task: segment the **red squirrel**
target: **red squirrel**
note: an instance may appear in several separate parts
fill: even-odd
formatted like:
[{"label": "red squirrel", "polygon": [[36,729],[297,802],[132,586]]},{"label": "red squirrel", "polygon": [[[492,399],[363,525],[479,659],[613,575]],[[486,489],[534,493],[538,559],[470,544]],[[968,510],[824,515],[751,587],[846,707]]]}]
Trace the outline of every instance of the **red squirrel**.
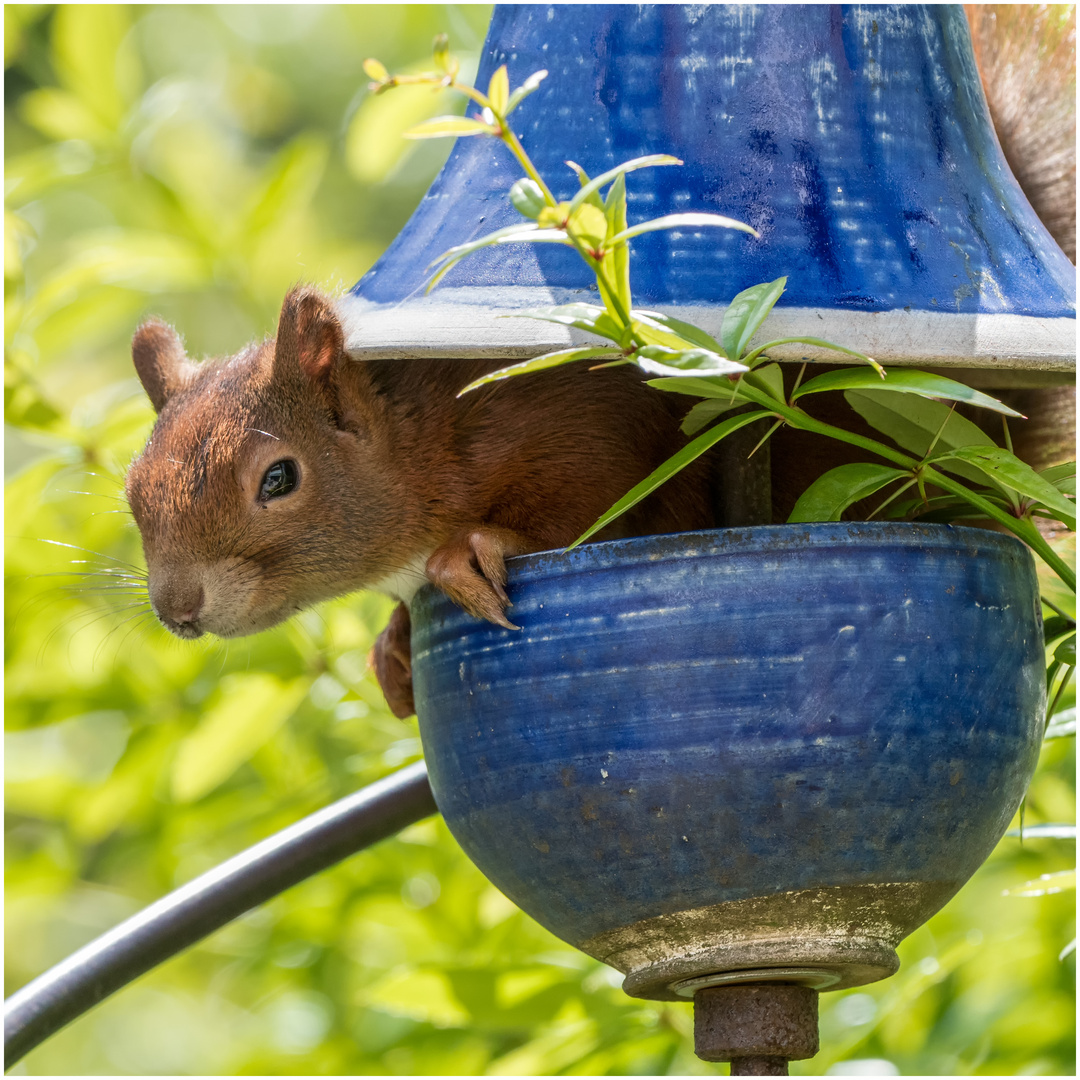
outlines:
[{"label": "red squirrel", "polygon": [[[463,386],[500,365],[487,361],[351,361],[345,351],[342,328],[330,301],[312,288],[295,288],[283,303],[276,338],[220,362],[191,363],[175,330],[159,321],[146,322],[134,335],[132,359],[158,418],[147,447],[127,471],[126,494],[143,539],[152,607],[163,625],[179,637],[247,635],[268,628],[313,603],[366,587],[401,600],[373,650],[377,676],[393,712],[401,718],[413,713],[407,601],[429,579],[468,612],[508,628],[505,557],[565,546],[684,442],[678,424],[686,404],[644,386],[640,372],[630,366],[593,374],[576,365],[530,380],[514,379],[456,398]],[[599,537],[684,531],[714,526],[706,464],[702,459],[679,474]]]}]

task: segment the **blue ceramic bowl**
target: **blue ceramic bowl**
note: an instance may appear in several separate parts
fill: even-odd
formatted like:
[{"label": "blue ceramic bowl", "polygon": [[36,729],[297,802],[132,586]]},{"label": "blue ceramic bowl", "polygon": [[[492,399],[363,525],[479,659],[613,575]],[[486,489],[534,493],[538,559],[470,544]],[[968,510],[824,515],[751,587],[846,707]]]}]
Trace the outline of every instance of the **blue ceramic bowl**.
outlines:
[{"label": "blue ceramic bowl", "polygon": [[1033,558],[1018,540],[986,531],[935,525],[835,523],[762,527],[632,539],[511,560],[509,589],[516,632],[473,619],[428,586],[413,605],[413,686],[434,797],[453,834],[481,870],[513,901],[561,938],[624,972],[627,992],[655,999],[693,993],[694,980],[724,972],[807,971],[806,982],[838,989],[883,977],[896,969],[895,945],[946,902],[989,855],[1019,804],[1037,762],[1045,703],[1041,617]]}]

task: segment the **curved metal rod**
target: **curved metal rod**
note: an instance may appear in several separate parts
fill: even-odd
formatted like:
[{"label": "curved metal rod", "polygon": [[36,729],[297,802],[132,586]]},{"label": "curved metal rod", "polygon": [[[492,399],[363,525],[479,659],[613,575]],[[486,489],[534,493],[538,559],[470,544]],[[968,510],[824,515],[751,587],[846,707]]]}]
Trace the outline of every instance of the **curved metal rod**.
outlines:
[{"label": "curved metal rod", "polygon": [[55,1032],[134,979],[244,913],[308,877],[438,811],[428,781],[425,763],[420,761],[370,785],[277,833],[155,902],[17,991],[4,1004],[6,1069]]}]

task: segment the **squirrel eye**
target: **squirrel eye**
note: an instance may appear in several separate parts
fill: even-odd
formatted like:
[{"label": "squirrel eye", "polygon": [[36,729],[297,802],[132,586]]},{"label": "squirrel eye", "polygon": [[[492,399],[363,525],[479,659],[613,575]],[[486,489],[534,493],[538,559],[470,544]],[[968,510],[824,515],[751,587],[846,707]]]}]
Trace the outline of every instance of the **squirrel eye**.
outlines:
[{"label": "squirrel eye", "polygon": [[271,465],[264,476],[259,493],[259,501],[266,501],[289,494],[296,487],[298,480],[298,469],[296,463],[291,460],[282,460]]}]

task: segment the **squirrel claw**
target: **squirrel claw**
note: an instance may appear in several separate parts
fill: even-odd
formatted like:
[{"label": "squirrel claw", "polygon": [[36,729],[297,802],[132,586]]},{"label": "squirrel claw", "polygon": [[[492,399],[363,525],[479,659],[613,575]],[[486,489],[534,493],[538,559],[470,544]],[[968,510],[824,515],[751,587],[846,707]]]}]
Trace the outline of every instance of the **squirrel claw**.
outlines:
[{"label": "squirrel claw", "polygon": [[509,629],[521,629],[506,617],[505,610],[512,605],[505,590],[507,575],[504,558],[535,549],[533,545],[522,535],[506,529],[479,527],[459,534],[436,550],[428,560],[426,569],[427,577],[451,599],[472,615]]},{"label": "squirrel claw", "polygon": [[513,623],[506,618],[505,614],[500,613],[498,618],[490,618],[489,620],[505,628],[513,630],[520,630],[521,627]]}]

